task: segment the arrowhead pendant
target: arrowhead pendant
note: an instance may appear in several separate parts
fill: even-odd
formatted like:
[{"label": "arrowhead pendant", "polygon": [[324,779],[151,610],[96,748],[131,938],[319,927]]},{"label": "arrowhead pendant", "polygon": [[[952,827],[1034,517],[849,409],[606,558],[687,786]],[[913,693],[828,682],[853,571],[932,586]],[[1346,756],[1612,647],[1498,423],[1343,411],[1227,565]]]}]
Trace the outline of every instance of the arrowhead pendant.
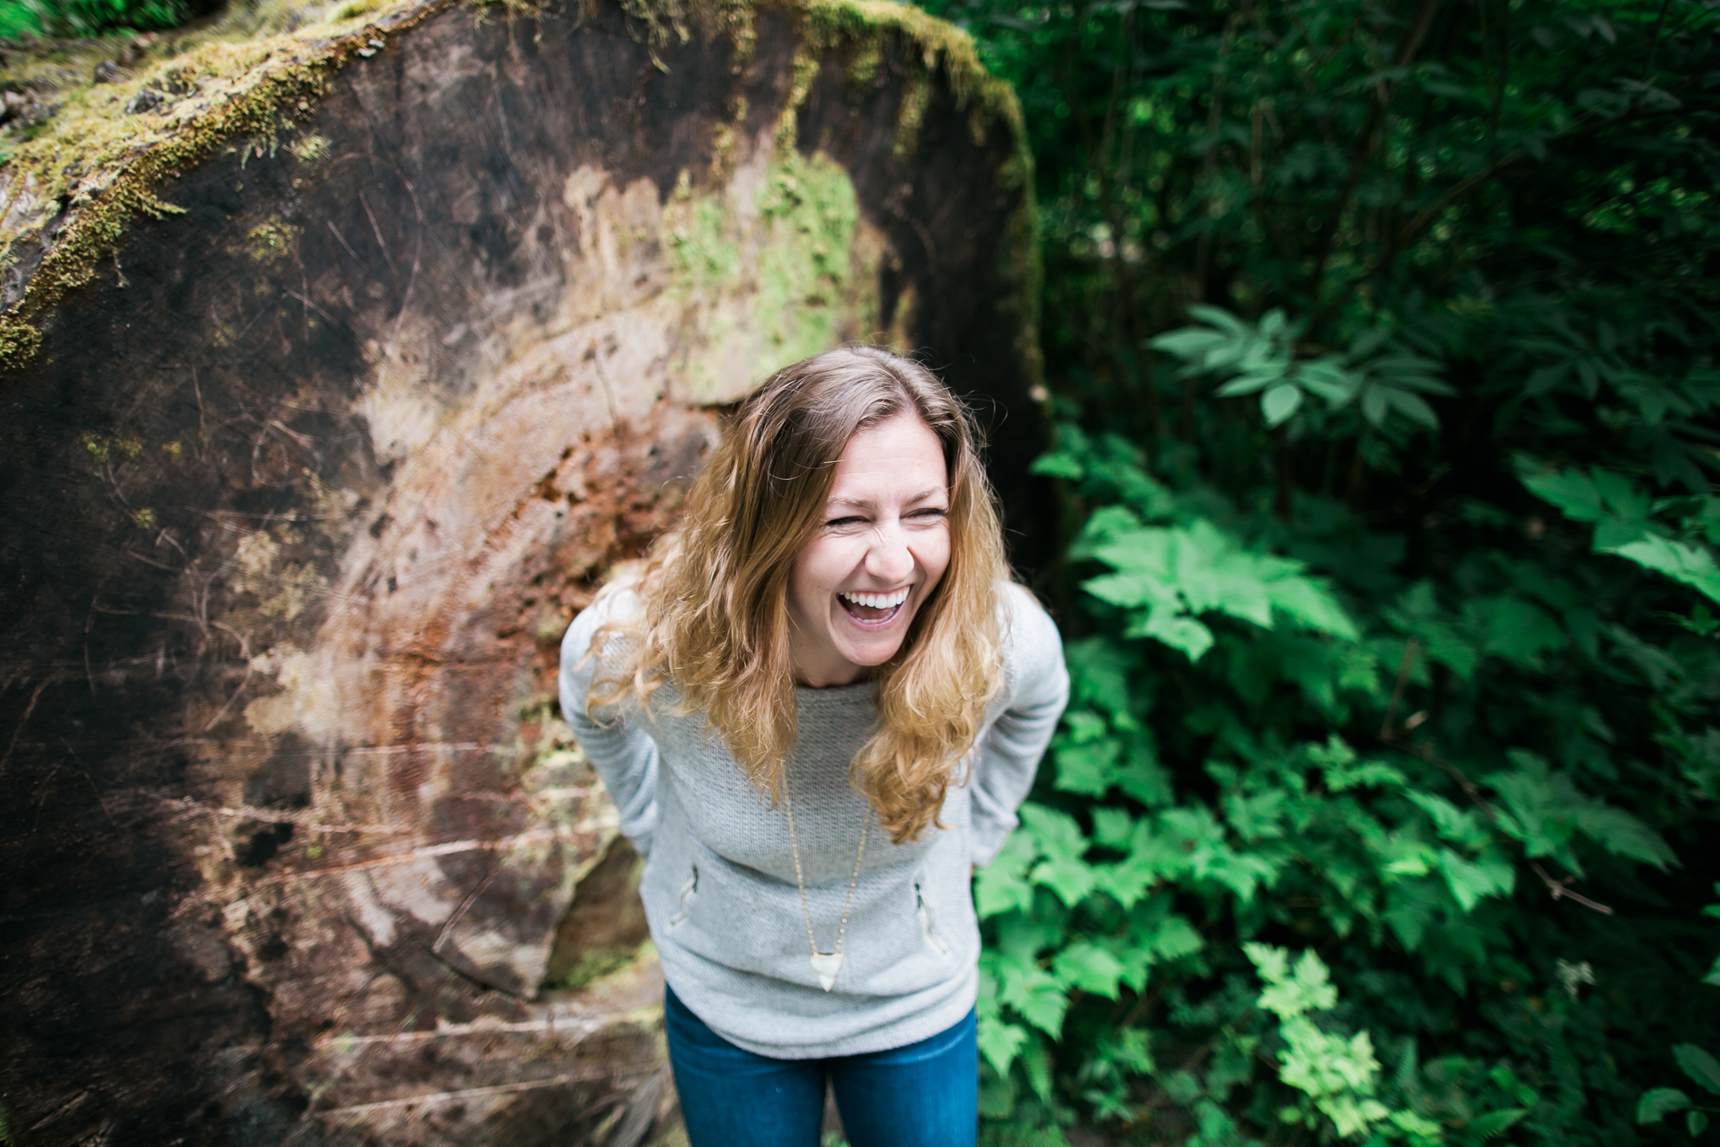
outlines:
[{"label": "arrowhead pendant", "polygon": [[815,953],[810,956],[810,962],[824,990],[828,993],[832,988],[844,960],[841,953]]}]

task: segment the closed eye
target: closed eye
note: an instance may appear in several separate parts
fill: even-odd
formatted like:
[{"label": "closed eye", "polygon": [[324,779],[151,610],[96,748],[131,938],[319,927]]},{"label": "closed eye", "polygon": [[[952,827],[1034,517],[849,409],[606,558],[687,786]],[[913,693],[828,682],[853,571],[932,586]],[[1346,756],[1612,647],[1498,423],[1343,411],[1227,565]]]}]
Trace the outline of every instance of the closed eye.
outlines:
[{"label": "closed eye", "polygon": [[865,519],[857,516],[849,516],[829,520],[825,523],[827,528],[838,528],[852,526],[865,523]]}]

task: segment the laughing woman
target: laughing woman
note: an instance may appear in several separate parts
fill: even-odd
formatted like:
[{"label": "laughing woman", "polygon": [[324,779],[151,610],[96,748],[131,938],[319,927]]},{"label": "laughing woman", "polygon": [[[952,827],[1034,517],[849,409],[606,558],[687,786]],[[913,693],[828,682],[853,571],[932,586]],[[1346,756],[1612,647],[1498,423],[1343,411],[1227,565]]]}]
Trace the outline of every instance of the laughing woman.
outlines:
[{"label": "laughing woman", "polygon": [[924,366],[875,349],[835,350],[778,371],[742,404],[692,491],[681,528],[661,539],[639,580],[609,587],[573,624],[562,643],[561,707],[620,810],[621,828],[647,858],[641,894],[663,968],[669,1053],[692,1147],[816,1147],[828,1080],[853,1147],[973,1144],[977,1125],[976,987],[979,939],[969,880],[1002,846],[1068,695],[1057,629],[1029,593],[1007,579],[999,522],[967,412]]}]

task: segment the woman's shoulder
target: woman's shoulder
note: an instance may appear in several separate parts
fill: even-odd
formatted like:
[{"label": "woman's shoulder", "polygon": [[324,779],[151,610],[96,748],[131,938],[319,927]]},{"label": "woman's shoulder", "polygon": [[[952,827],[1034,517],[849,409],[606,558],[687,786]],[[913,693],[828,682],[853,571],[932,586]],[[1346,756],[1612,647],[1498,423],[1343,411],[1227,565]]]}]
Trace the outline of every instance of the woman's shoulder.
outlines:
[{"label": "woman's shoulder", "polygon": [[[564,663],[581,661],[590,654],[600,631],[608,626],[623,625],[639,616],[643,609],[643,602],[634,584],[630,582],[613,582],[602,588],[589,605],[574,617],[562,641],[561,656]],[[606,652],[611,641],[621,637],[618,633],[605,641]]]},{"label": "woman's shoulder", "polygon": [[1006,674],[1013,683],[1053,670],[1061,671],[1063,662],[1061,636],[1053,619],[1028,588],[1013,581],[1003,580],[998,585],[998,606],[1003,658]]}]

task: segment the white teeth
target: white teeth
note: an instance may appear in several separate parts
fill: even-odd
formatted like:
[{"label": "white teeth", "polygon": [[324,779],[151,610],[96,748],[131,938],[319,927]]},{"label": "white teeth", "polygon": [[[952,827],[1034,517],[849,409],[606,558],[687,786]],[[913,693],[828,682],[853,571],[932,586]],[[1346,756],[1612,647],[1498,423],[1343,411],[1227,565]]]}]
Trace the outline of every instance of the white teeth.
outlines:
[{"label": "white teeth", "polygon": [[877,594],[842,592],[838,595],[858,605],[871,608],[888,609],[902,604],[908,595],[909,590],[905,588],[888,594]]}]

